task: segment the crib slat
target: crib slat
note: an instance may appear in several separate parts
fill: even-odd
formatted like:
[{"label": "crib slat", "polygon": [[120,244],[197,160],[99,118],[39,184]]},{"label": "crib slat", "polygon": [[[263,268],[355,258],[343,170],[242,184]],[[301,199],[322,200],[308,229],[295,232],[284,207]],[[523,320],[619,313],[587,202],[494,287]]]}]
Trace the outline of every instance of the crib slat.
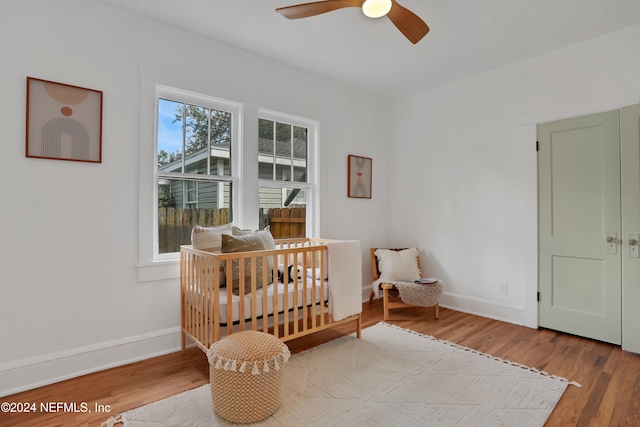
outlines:
[{"label": "crib slat", "polygon": [[232,277],[233,263],[231,260],[227,259],[225,263],[226,286],[227,304],[227,328],[226,326],[227,331],[226,334],[229,335],[233,333],[233,312],[232,308],[233,306],[232,295],[233,297],[232,288]]},{"label": "crib slat", "polygon": [[284,290],[283,295],[283,336],[286,337],[290,334],[288,332],[289,326],[289,312],[287,309],[289,305],[289,294],[288,290],[289,276],[289,270],[287,267],[291,261],[291,257],[292,251],[288,250],[285,257],[284,272],[283,286]]},{"label": "crib slat", "polygon": [[[321,276],[320,276],[323,280],[320,281],[320,300],[318,305],[319,309],[320,321],[320,326],[324,326],[325,322],[325,312],[324,308],[325,302],[325,284],[324,277],[327,277],[326,272],[326,267],[325,262],[326,256],[325,258],[324,253],[320,260],[321,267],[320,272],[321,270]],[[324,250],[326,254],[326,247],[325,245]]]},{"label": "crib slat", "polygon": [[313,252],[309,253],[303,254],[302,261],[303,282],[302,291],[302,330],[305,331],[309,328],[307,322],[309,308],[308,305],[309,300],[308,297],[308,288],[307,283],[312,283],[312,293],[313,291],[313,287],[315,284],[313,277],[310,279],[307,274],[307,262],[309,254],[313,255]]},{"label": "crib slat", "polygon": [[[262,309],[263,316],[262,320],[263,328],[263,332],[268,333],[268,315],[267,317],[268,309],[269,299],[267,290],[263,290],[263,296],[262,300],[263,304],[263,311]],[[273,260],[273,264],[271,269],[272,279],[274,282],[274,287],[277,287],[278,278],[277,271],[277,267],[278,257],[274,255]]]},{"label": "crib slat", "polygon": [[216,258],[214,261],[214,274],[213,299],[212,303],[214,306],[213,316],[211,320],[212,324],[214,325],[213,342],[217,342],[220,338],[220,324],[217,320],[221,316],[219,304],[215,303],[220,300],[220,286],[222,274],[221,262]]},{"label": "crib slat", "polygon": [[[254,315],[255,311],[255,305],[257,286],[257,264],[258,256],[252,256],[250,263],[250,273],[251,281],[250,288],[251,286],[250,295],[251,302],[250,303],[251,311],[250,315],[252,329],[254,327],[255,317]],[[242,300],[244,301],[245,299],[243,296]],[[246,316],[242,316],[243,319]]]},{"label": "crib slat", "polygon": [[215,299],[211,297],[215,291],[210,287],[213,282],[215,287],[216,270],[215,265],[217,260],[213,259],[207,259],[207,267],[209,274],[209,281],[205,285],[203,293],[208,301],[209,309],[208,308],[207,327],[207,337],[206,346],[209,347],[215,340],[215,322],[210,321],[216,317],[216,304],[214,304]]},{"label": "crib slat", "polygon": [[300,281],[298,272],[299,258],[299,253],[293,253],[294,259],[292,264],[294,265],[293,280],[293,328],[293,334],[298,334],[298,321],[299,315],[298,311],[299,303],[299,298],[298,294]]},{"label": "crib slat", "polygon": [[240,331],[245,331],[245,297],[244,299],[245,291],[245,265],[246,267],[245,259],[241,258],[236,261],[234,259],[234,263],[237,262],[239,267],[238,271],[238,275],[239,297],[238,310],[239,308],[239,325]]},{"label": "crib slat", "polygon": [[[316,308],[318,292],[317,287],[317,281],[316,279],[317,275],[316,268],[317,256],[313,256],[311,259],[312,267],[312,271],[313,277],[311,295],[311,305],[309,308],[309,313],[310,327],[311,329],[315,328],[316,324]],[[322,276],[319,277],[323,280]]]}]

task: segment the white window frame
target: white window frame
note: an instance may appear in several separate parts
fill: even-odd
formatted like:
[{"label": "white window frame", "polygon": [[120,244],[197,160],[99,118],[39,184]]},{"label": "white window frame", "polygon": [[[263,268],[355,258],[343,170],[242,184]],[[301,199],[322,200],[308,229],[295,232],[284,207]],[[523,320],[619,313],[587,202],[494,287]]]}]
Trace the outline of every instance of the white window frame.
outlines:
[{"label": "white window frame", "polygon": [[[198,105],[231,112],[232,116],[231,127],[231,177],[209,176],[213,179],[230,182],[232,194],[232,214],[235,219],[242,209],[242,187],[240,183],[242,142],[240,125],[243,110],[240,104],[200,94],[155,83],[152,79],[143,79],[141,84],[140,131],[139,214],[139,230],[138,278],[141,282],[161,280],[179,277],[179,253],[158,254],[158,179],[157,154],[158,100],[161,98]],[[178,174],[176,178],[185,178],[188,174]]]},{"label": "white window frame", "polygon": [[[185,195],[184,204],[183,208],[189,205],[196,205],[193,207],[197,208],[199,200],[199,181],[184,181],[185,188],[184,193]],[[189,184],[194,183],[193,187]],[[191,199],[193,195],[193,200]]]},{"label": "white window frame", "polygon": [[306,128],[308,129],[307,136],[307,182],[272,180],[259,179],[258,187],[279,188],[283,190],[287,188],[300,188],[306,190],[306,236],[314,238],[320,237],[319,230],[319,148],[318,140],[319,134],[319,122],[309,119],[265,109],[258,109],[259,118]]},{"label": "white window frame", "polygon": [[[233,109],[231,160],[231,169],[233,224],[242,228],[251,226],[258,223],[259,185],[274,185],[272,181],[259,182],[256,164],[258,149],[258,117],[287,122],[309,128],[308,167],[307,171],[309,186],[307,196],[307,237],[320,237],[319,215],[320,207],[319,152],[320,124],[316,121],[262,109],[248,105],[226,101],[199,94],[208,90],[208,85],[195,83],[186,85],[199,92],[176,89],[174,87],[185,84],[183,80],[170,73],[149,67],[140,66],[139,175],[138,246],[138,280],[142,282],[159,281],[179,278],[179,254],[167,254],[161,257],[155,255],[158,249],[157,232],[158,228],[157,217],[158,190],[157,169],[157,104],[160,97],[171,99],[171,94],[177,93],[185,96],[184,101],[199,104],[202,99],[214,99],[224,104],[226,110]],[[244,205],[252,212],[244,212]]]},{"label": "white window frame", "polygon": [[[175,173],[169,174],[178,179],[182,178],[198,180],[206,179],[208,181],[231,182],[232,203],[241,197],[241,187],[237,172],[240,168],[240,161],[236,147],[240,145],[240,132],[241,108],[240,104],[235,103],[217,98],[194,93],[178,89],[157,85],[156,90],[155,104],[156,108],[156,116],[154,146],[157,154],[157,128],[158,100],[162,99],[184,103],[232,113],[231,124],[231,135],[230,154],[231,176],[207,175],[205,179],[203,175],[184,173]],[[153,238],[154,261],[179,260],[179,252],[160,254],[158,244],[158,218],[157,214],[158,206],[158,189],[156,184],[154,188],[154,210],[153,219],[155,230]],[[154,170],[154,182],[158,182],[160,175],[158,168]],[[236,215],[236,206],[231,205],[232,215]],[[165,172],[162,176],[168,176]]]}]

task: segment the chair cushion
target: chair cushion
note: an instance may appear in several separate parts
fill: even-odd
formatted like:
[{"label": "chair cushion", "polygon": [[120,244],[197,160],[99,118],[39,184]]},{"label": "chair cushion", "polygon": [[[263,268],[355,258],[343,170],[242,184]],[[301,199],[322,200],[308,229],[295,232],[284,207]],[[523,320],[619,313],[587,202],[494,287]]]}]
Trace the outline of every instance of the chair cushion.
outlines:
[{"label": "chair cushion", "polygon": [[378,264],[378,269],[380,273],[380,279],[386,280],[412,282],[421,278],[421,273],[418,264],[418,250],[414,247],[402,250],[382,249],[376,249],[375,253]]}]

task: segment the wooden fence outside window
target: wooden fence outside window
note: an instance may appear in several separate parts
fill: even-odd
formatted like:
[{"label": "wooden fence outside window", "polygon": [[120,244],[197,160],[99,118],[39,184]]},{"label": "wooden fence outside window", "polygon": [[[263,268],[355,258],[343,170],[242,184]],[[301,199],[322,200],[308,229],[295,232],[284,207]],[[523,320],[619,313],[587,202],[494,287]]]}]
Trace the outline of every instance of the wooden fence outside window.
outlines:
[{"label": "wooden fence outside window", "polygon": [[[231,220],[228,208],[198,208],[188,209],[162,207],[158,209],[159,253],[179,252],[180,245],[191,244],[191,230],[195,225],[206,226],[228,224]],[[306,237],[306,208],[282,208],[276,209],[270,208],[265,215],[264,209],[260,209],[260,229],[268,225],[274,238]]]}]

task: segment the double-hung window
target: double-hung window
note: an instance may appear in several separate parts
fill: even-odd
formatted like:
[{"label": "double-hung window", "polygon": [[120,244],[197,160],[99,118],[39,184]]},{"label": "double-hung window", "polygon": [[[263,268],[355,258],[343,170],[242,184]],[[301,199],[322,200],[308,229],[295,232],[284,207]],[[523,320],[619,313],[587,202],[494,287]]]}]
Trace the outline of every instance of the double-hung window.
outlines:
[{"label": "double-hung window", "polygon": [[313,195],[315,179],[314,167],[316,146],[317,122],[261,109],[258,124],[258,164],[260,209],[264,216],[267,212],[272,231],[280,237],[292,237],[315,236]]},{"label": "double-hung window", "polygon": [[164,254],[172,254],[179,251],[180,245],[191,243],[191,230],[194,225],[213,226],[231,222],[233,217],[234,179],[234,148],[237,142],[239,108],[235,105],[216,99],[170,89],[160,89],[157,98],[157,166],[156,170],[157,196],[157,227],[156,258],[162,259]]},{"label": "double-hung window", "polygon": [[[299,236],[318,237],[319,209],[318,122],[220,99],[159,84],[149,77],[142,82],[142,98],[151,101],[141,106],[141,141],[155,141],[155,144],[141,144],[140,166],[142,171],[140,183],[140,240],[139,277],[142,282],[176,277],[179,271],[176,267],[180,245],[191,245],[191,231],[195,225],[213,226],[232,222],[240,227],[255,229],[269,223],[275,237]],[[156,77],[153,72],[146,70],[148,75]]]}]

